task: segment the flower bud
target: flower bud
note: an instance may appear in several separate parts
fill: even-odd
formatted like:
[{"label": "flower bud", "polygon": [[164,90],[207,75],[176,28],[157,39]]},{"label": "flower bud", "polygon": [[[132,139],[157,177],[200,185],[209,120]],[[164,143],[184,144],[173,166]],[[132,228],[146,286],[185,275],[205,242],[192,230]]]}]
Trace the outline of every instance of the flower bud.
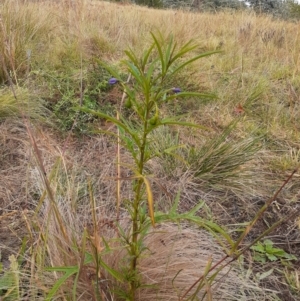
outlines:
[{"label": "flower bud", "polygon": [[126,108],[130,109],[132,107],[132,103],[130,99],[128,99],[130,98],[126,99],[125,104],[124,104]]},{"label": "flower bud", "polygon": [[113,85],[119,82],[118,81],[117,79],[113,77],[114,78],[110,78],[108,81],[108,84]]},{"label": "flower bud", "polygon": [[152,125],[156,125],[158,121],[158,119],[159,119],[157,115],[154,115],[149,121],[150,124]]},{"label": "flower bud", "polygon": [[177,87],[173,87],[175,88],[172,88],[172,92],[176,94],[181,92],[181,89]]}]

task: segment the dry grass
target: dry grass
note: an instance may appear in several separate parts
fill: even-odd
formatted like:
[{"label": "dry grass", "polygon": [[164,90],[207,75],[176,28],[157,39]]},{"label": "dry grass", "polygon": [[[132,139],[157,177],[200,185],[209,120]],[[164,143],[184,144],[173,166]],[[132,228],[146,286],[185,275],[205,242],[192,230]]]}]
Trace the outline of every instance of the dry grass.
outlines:
[{"label": "dry grass", "polygon": [[0,96],[0,119],[3,120],[8,117],[20,117],[24,116],[29,118],[33,121],[42,122],[46,122],[47,117],[48,119],[49,111],[45,107],[43,103],[35,96],[30,94],[28,90],[26,89],[19,88],[14,91],[15,95],[9,89],[1,89]]},{"label": "dry grass", "polygon": [[[179,45],[192,38],[200,45],[196,52],[219,49],[224,52],[202,60],[180,74],[174,85],[180,85],[183,90],[215,91],[219,98],[207,104],[192,100],[164,109],[173,114],[189,113],[189,119],[209,127],[210,131],[183,130],[178,135],[178,144],[191,145],[201,151],[233,121],[239,120],[234,131],[226,137],[225,144],[242,145],[243,141],[259,140],[260,149],[249,163],[246,159],[234,172],[238,175],[231,181],[218,176],[219,165],[215,166],[216,173],[209,175],[218,182],[207,186],[205,173],[200,181],[194,177],[194,171],[177,158],[168,157],[165,165],[158,161],[151,162],[149,170],[157,172],[152,182],[159,209],[168,209],[179,188],[182,192],[181,210],[187,210],[201,199],[207,201],[207,212],[200,213],[232,228],[238,224],[250,220],[257,210],[279,185],[289,171],[299,164],[300,66],[300,47],[299,24],[274,19],[247,11],[233,13],[223,12],[216,14],[156,10],[130,5],[116,4],[99,1],[29,1],[7,0],[0,4],[0,55],[4,58],[0,66],[0,80],[7,84],[6,68],[18,89],[21,103],[16,102],[6,88],[0,88],[0,116],[20,115],[19,107],[26,102],[26,114],[36,120],[49,113],[37,102],[37,98],[58,101],[64,92],[60,86],[67,82],[79,86],[81,67],[85,81],[92,69],[96,57],[117,66],[124,55],[123,51],[131,47],[138,53],[143,51],[151,42],[149,32],[159,30],[167,36],[171,31]],[[93,229],[87,181],[93,182],[97,220],[101,225],[108,219],[114,220],[115,194],[115,146],[111,140],[100,136],[96,138],[70,138],[67,143],[50,129],[32,129],[41,153],[48,177],[52,177],[51,184],[66,233],[57,227],[58,223],[51,211],[50,199],[43,199],[44,185],[24,127],[18,123],[7,120],[0,125],[0,196],[1,218],[19,209],[35,209],[41,199],[39,213],[40,220],[34,221],[35,243],[35,250],[28,260],[33,270],[41,265],[56,266],[74,265],[80,262],[80,249],[84,228]],[[175,279],[175,286],[180,290],[189,286],[202,271],[210,255],[217,261],[223,252],[207,233],[185,227],[179,231],[175,225],[165,226],[157,233],[149,235],[145,243],[157,253],[143,259],[140,267],[144,277],[153,284],[162,278],[158,292],[153,289],[141,290],[140,300],[175,300],[178,293],[172,286],[172,280],[179,268],[186,267]],[[220,288],[228,296],[215,295],[215,300],[270,300],[272,293],[265,296],[257,287],[238,266],[233,266]],[[259,227],[264,227],[299,205],[299,185],[297,180],[289,184]],[[291,220],[286,226],[288,234],[281,230],[272,238],[288,251],[300,256],[298,248],[300,237],[298,226]],[[93,300],[91,280],[94,272],[92,268],[82,273],[79,284],[82,300]],[[38,278],[37,289],[45,293],[58,277],[46,273],[42,275],[37,272],[27,276],[32,286]],[[277,275],[265,284],[283,291],[282,276]],[[130,182],[123,181],[121,194],[124,199],[132,196]],[[100,229],[110,240],[115,236],[114,230]],[[177,129],[170,133],[162,133],[161,140],[169,135],[170,140],[177,135]],[[7,246],[16,254],[17,249],[7,243],[5,250],[7,263]],[[280,298],[284,300],[297,300],[298,296],[289,293],[289,299]],[[104,288],[106,299],[114,300]],[[253,262],[248,257],[249,273]],[[25,53],[29,48],[31,52],[30,60]],[[164,144],[172,146],[172,141],[164,140]],[[20,246],[21,236],[13,244]],[[127,154],[122,154],[123,160],[128,161]],[[104,100],[116,97],[111,93]],[[59,158],[59,168],[54,167]],[[167,263],[169,271],[164,275]],[[1,223],[2,231],[7,224]],[[235,287],[237,277],[239,286]]]},{"label": "dry grass", "polygon": [[[221,259],[225,254],[210,235],[204,231],[200,231],[187,225],[181,225],[182,228],[178,229],[178,225],[170,225],[163,225],[151,233],[145,241],[146,246],[149,248],[148,254],[141,260],[140,267],[142,273],[146,280],[146,283],[153,284],[155,288],[145,289],[141,291],[140,300],[178,300],[178,297],[192,284],[196,281],[199,276],[203,274],[210,258],[212,259],[214,263]],[[267,300],[272,299],[272,294],[259,288],[255,283],[251,281],[251,276],[241,272],[240,268],[236,265],[231,265],[220,272],[214,284],[206,287],[208,295],[211,294],[212,300]],[[197,294],[198,298],[203,298],[204,294],[203,290]],[[194,289],[191,293],[195,293]]]},{"label": "dry grass", "polygon": [[[200,111],[196,110],[198,120],[213,126],[223,126],[236,118],[235,109],[240,103],[247,113],[241,125],[243,131],[249,132],[249,128],[256,128],[263,122],[263,130],[278,138],[296,140],[298,131],[296,120],[299,114],[297,91],[299,90],[300,81],[297,75],[300,67],[299,56],[299,28],[297,24],[272,19],[267,16],[258,16],[250,12],[208,14],[208,13],[197,14],[180,11],[163,11],[127,5],[120,5],[98,1],[78,1],[70,7],[58,3],[52,4],[46,1],[25,1],[25,4],[13,5],[11,1],[7,1],[2,9],[2,17],[4,21],[11,15],[33,23],[29,32],[48,32],[46,36],[28,35],[29,42],[9,40],[12,49],[21,48],[17,51],[25,56],[27,47],[32,48],[32,64],[37,71],[43,68],[48,60],[58,70],[67,69],[71,66],[80,67],[80,56],[89,63],[95,56],[115,64],[123,57],[123,51],[130,46],[137,52],[144,50],[150,42],[149,31],[161,30],[165,34],[169,34],[169,27],[179,45],[192,38],[200,44],[200,50],[222,49],[225,54],[213,56],[194,65],[193,70],[187,70],[181,77],[185,78],[183,85],[216,91],[219,97],[218,101],[209,105]],[[26,61],[25,57],[11,67],[9,60],[17,56],[6,49],[7,65],[12,72],[22,69],[22,64]],[[40,25],[39,31],[35,30],[35,24],[43,24],[47,29]],[[19,32],[18,25],[12,24],[15,31]],[[34,16],[26,16],[26,12],[31,12]],[[7,48],[4,43],[0,42],[2,46]],[[5,31],[8,36],[9,27]],[[14,7],[14,12],[8,10]],[[31,43],[33,47],[26,46]],[[49,70],[49,65],[45,70]]]},{"label": "dry grass", "polygon": [[[93,180],[94,188],[94,195],[97,202],[96,214],[98,235],[103,236],[110,245],[115,248],[116,231],[108,225],[115,219],[114,209],[115,199],[115,182],[111,180],[114,173],[114,147],[105,139],[100,137],[92,140],[86,139],[80,142],[71,139],[68,143],[66,154],[62,154],[64,144],[47,131],[35,131],[36,140],[43,159],[43,163],[51,181],[51,185],[60,214],[65,233],[62,232],[51,206],[51,201],[47,198],[40,204],[44,191],[44,183],[35,162],[34,157],[30,155],[30,148],[23,130],[18,153],[15,158],[26,164],[26,169],[18,162],[19,171],[15,171],[14,175],[19,178],[26,170],[28,181],[26,185],[29,192],[21,194],[27,196],[30,201],[27,207],[36,208],[41,204],[38,214],[38,220],[25,211],[17,220],[18,225],[10,221],[11,216],[15,219],[16,215],[12,208],[17,208],[21,205],[16,197],[13,202],[6,207],[0,221],[2,232],[8,225],[14,235],[10,235],[10,241],[6,239],[2,245],[3,262],[7,265],[9,254],[17,254],[24,235],[31,237],[35,246],[31,254],[27,251],[25,255],[27,262],[26,271],[22,272],[24,284],[31,299],[40,300],[38,294],[46,293],[58,278],[59,274],[41,273],[41,266],[73,266],[80,261],[83,234],[85,228],[93,235],[93,224],[89,199],[86,182],[89,177]],[[211,255],[214,262],[221,259],[224,253],[215,240],[205,231],[183,225],[179,228],[175,225],[162,225],[147,236],[145,244],[149,250],[141,261],[139,268],[145,281],[149,284],[160,284],[160,287],[140,290],[139,300],[177,300],[179,294],[196,280],[203,272]],[[223,271],[220,277],[225,273],[220,283],[211,288],[215,300],[272,300],[272,291],[264,292],[252,281],[248,270],[248,275],[237,265],[233,265],[232,269]],[[93,289],[91,281],[94,277],[95,270],[92,264],[83,269],[77,285],[77,292],[83,300],[93,300]],[[121,270],[125,252],[118,248],[106,259],[112,266]],[[101,288],[107,300],[118,300],[108,292],[116,285],[103,274],[102,280],[105,285]],[[130,195],[130,186],[123,185],[122,196]],[[66,286],[62,287],[61,294],[68,295],[70,282],[66,282]],[[6,189],[16,192],[20,187],[12,186],[6,181]],[[123,212],[121,225],[125,228],[129,220]],[[8,128],[12,128],[12,123],[2,124],[2,132]],[[18,133],[14,132],[9,134],[12,140],[16,140]],[[58,157],[62,161],[58,168],[54,167]],[[31,266],[31,274],[27,270]],[[82,153],[89,154],[82,157]],[[175,274],[182,269],[181,273]],[[8,199],[4,198],[3,203]],[[200,291],[199,296],[204,292]],[[19,131],[23,128],[18,127]]]},{"label": "dry grass", "polygon": [[[1,210],[1,214],[3,214],[21,207],[26,208],[27,206],[27,189],[28,177],[27,173],[28,167],[28,163],[25,158],[28,157],[28,146],[25,129],[19,122],[8,122],[8,121],[1,124],[0,149],[1,153],[0,157],[1,171],[0,198]],[[20,183],[20,179],[24,179],[25,180]]]}]

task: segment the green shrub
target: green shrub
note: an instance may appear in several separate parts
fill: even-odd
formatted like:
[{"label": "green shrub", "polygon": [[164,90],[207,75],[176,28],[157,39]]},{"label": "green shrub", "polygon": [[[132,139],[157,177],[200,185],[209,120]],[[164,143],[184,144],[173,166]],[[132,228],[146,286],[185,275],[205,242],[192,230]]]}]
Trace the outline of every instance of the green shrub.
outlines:
[{"label": "green shrub", "polygon": [[288,8],[289,14],[292,18],[299,19],[300,17],[300,6],[299,2],[298,2],[295,0],[288,0],[286,4]]}]

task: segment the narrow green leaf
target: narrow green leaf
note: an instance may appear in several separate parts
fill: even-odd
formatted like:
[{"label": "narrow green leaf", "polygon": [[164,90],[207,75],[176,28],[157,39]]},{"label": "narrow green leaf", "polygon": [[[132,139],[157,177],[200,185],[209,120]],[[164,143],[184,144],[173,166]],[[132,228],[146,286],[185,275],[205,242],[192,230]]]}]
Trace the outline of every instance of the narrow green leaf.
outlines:
[{"label": "narrow green leaf", "polygon": [[94,260],[94,258],[92,254],[87,252],[85,252],[85,255],[84,264],[89,264],[93,262]]},{"label": "narrow green leaf", "polygon": [[173,289],[176,289],[176,285],[175,287],[174,282],[179,274],[183,271],[184,271],[184,269],[180,269],[175,275],[172,280],[172,283]]},{"label": "narrow green leaf", "polygon": [[215,94],[209,93],[190,92],[189,92],[181,92],[167,97],[165,100],[167,102],[171,100],[177,99],[179,98],[190,97],[194,97],[214,99],[218,97]]},{"label": "narrow green leaf", "polygon": [[109,65],[96,58],[94,58],[97,63],[107,70],[110,74],[121,82],[122,82],[122,80],[118,72],[115,70]]},{"label": "narrow green leaf", "polygon": [[[176,222],[180,222],[182,220],[191,222],[201,227],[206,229],[217,239],[220,244],[224,249],[225,250],[227,250],[227,247],[217,234],[220,234],[227,242],[231,247],[234,245],[234,242],[228,233],[219,226],[216,224],[208,220],[202,218],[198,216],[194,216],[190,214],[184,213],[181,214],[176,212],[177,210],[177,201],[175,206],[175,203],[172,208],[168,214],[157,212],[155,215],[155,219],[156,223],[160,223],[168,221]],[[178,200],[176,197],[175,201]]]},{"label": "narrow green leaf", "polygon": [[118,136],[117,134],[110,131],[108,131],[100,129],[93,129],[89,131],[89,133],[98,134],[104,134],[117,138]]},{"label": "narrow green leaf", "polygon": [[149,65],[148,70],[146,74],[146,78],[148,82],[149,86],[151,81],[151,80],[153,76],[154,71],[156,67],[156,61],[154,61]]},{"label": "narrow green leaf", "polygon": [[168,154],[168,155],[173,157],[179,161],[181,161],[184,165],[188,166],[189,164],[187,160],[185,160],[185,158],[176,153],[174,153],[174,151],[180,148],[186,148],[186,145],[178,145],[171,147],[164,150],[163,149],[163,153]]},{"label": "narrow green leaf", "polygon": [[[175,51],[176,43],[174,46],[173,43],[173,35],[171,35],[170,40],[168,44],[168,46],[165,52],[165,58],[166,66],[167,70],[168,68],[171,64],[171,57],[174,51]],[[171,50],[172,48],[172,52]],[[173,49],[172,47],[173,46]]]},{"label": "narrow green leaf", "polygon": [[191,45],[193,42],[193,40],[188,41],[184,46],[181,47],[181,48],[174,57],[173,56],[170,62],[171,64],[179,58],[198,47],[198,45],[197,44]]},{"label": "narrow green leaf", "polygon": [[173,206],[172,207],[170,210],[170,215],[172,216],[176,214],[177,213],[180,197],[180,191],[178,191],[178,193],[176,195]]},{"label": "narrow green leaf", "polygon": [[140,147],[139,129],[141,126],[141,124],[139,123],[135,124],[131,123],[130,119],[127,119],[120,115],[120,120],[125,126],[129,131],[130,132],[133,139],[138,147]]},{"label": "narrow green leaf", "polygon": [[234,242],[230,236],[223,228],[219,226],[215,223],[211,222],[207,220],[203,220],[205,221],[202,221],[203,225],[219,242],[223,247],[225,250],[226,248],[226,246],[224,246],[223,242],[220,240],[216,234],[217,233],[221,234],[223,238],[225,238],[227,242],[232,247],[234,244]]},{"label": "narrow green leaf", "polygon": [[201,202],[200,202],[189,211],[188,212],[187,214],[189,215],[193,215],[192,216],[196,214],[198,210],[200,210],[205,204],[205,202],[203,201]]},{"label": "narrow green leaf", "polygon": [[80,274],[81,273],[77,273],[74,280],[74,284],[72,290],[72,296],[73,300],[76,300],[76,294],[78,282]]},{"label": "narrow green leaf", "polygon": [[[124,241],[126,241],[126,243],[130,244],[127,236],[123,228],[120,224],[117,224],[118,232],[121,238],[123,238]],[[129,213],[131,213],[130,211],[129,209]]]},{"label": "narrow green leaf", "polygon": [[109,245],[104,236],[100,237],[102,238],[102,242],[103,242],[105,247],[105,251],[110,251],[111,249]]},{"label": "narrow green leaf", "polygon": [[76,272],[78,272],[79,267],[77,265],[75,266],[70,266],[54,267],[48,267],[44,270],[49,271],[64,272],[68,274],[70,273],[72,274]]},{"label": "narrow green leaf", "polygon": [[154,206],[153,195],[150,183],[148,179],[144,176],[143,175],[143,179],[146,187],[147,194],[148,206],[149,210],[149,214],[152,224],[153,227],[155,227],[154,209]]},{"label": "narrow green leaf", "polygon": [[205,130],[209,130],[210,129],[204,126],[198,125],[193,123],[185,122],[178,121],[170,119],[164,119],[159,122],[159,125],[175,125],[184,126],[193,127]]},{"label": "narrow green leaf", "polygon": [[116,125],[117,125],[123,129],[128,134],[129,134],[136,143],[138,146],[139,144],[139,140],[137,139],[136,138],[134,133],[125,125],[117,119],[113,117],[98,111],[93,110],[83,107],[74,107],[74,110],[77,110],[92,114],[110,121]]},{"label": "narrow green leaf", "polygon": [[182,145],[176,145],[168,148],[164,150],[165,153],[170,154],[175,150],[182,148],[186,148],[186,145],[184,144],[180,144]]},{"label": "narrow green leaf", "polygon": [[171,76],[172,76],[181,70],[181,69],[195,61],[201,58],[212,55],[213,54],[220,53],[223,51],[212,51],[210,52],[206,52],[194,57],[191,59],[185,62],[176,68],[170,75]]},{"label": "narrow green leaf", "polygon": [[129,57],[130,61],[134,63],[134,64],[138,69],[139,64],[138,59],[134,52],[130,49],[128,50],[126,50],[124,51],[127,56]]},{"label": "narrow green leaf", "polygon": [[[138,160],[137,155],[138,157],[138,152],[136,151],[135,144],[131,137],[124,135],[124,131],[122,128],[119,128],[120,131],[121,135],[119,137],[123,142],[124,145],[131,154],[136,163],[138,164]],[[121,133],[122,132],[123,130],[123,133]]]},{"label": "narrow green leaf", "polygon": [[124,84],[123,88],[127,96],[132,99],[135,99],[135,93],[134,89],[133,92],[129,87],[129,86]]},{"label": "narrow green leaf", "polygon": [[158,51],[161,63],[162,69],[162,74],[163,76],[166,72],[166,61],[165,63],[164,58],[161,46],[160,45],[160,44],[157,39],[153,33],[151,33],[152,36],[156,45],[156,47]]},{"label": "narrow green leaf", "polygon": [[121,282],[122,284],[124,280],[124,279],[122,274],[110,267],[106,264],[105,263],[105,262],[100,259],[100,260],[99,264],[111,275],[117,280]]},{"label": "narrow green leaf", "polygon": [[73,275],[78,272],[78,266],[74,266],[72,267],[62,267],[48,268],[45,270],[52,271],[50,270],[65,272],[65,274],[59,279],[56,282],[47,295],[45,299],[45,301],[51,301],[55,294],[59,289],[66,281],[67,279]]},{"label": "narrow green leaf", "polygon": [[148,62],[149,58],[150,55],[152,51],[155,46],[155,43],[152,43],[152,44],[148,49],[144,55],[142,61],[142,68],[144,72],[145,70],[145,68]]},{"label": "narrow green leaf", "polygon": [[266,278],[272,274],[274,270],[275,269],[270,269],[270,270],[263,273],[259,275],[258,279],[261,280],[265,279]]},{"label": "narrow green leaf", "polygon": [[141,87],[145,87],[145,82],[142,80],[144,76],[140,71],[135,65],[128,61],[126,61],[123,63],[127,66],[128,70],[139,84]]},{"label": "narrow green leaf", "polygon": [[[209,282],[210,284],[216,276],[219,273],[217,272],[213,273],[216,274],[215,276],[213,275],[207,279],[207,277],[211,268],[212,264],[212,260],[211,255],[208,259],[204,272],[202,275],[202,278],[198,284],[196,289],[192,296],[191,295],[191,300],[194,300],[195,296],[197,299],[197,295],[200,290],[203,289],[204,286],[206,286],[206,293],[208,289],[207,287]],[[209,301],[208,294],[206,300]],[[207,281],[208,279],[210,281]]]}]

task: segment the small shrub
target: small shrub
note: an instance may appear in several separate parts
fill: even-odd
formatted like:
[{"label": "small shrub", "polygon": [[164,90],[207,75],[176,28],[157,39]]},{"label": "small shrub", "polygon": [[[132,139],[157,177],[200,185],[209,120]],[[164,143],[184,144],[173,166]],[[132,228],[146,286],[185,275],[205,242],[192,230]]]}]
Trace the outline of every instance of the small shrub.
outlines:
[{"label": "small shrub", "polygon": [[[133,81],[124,82],[119,73],[104,63],[102,64],[114,76],[109,81],[110,85],[121,84],[127,99],[122,104],[126,109],[131,111],[130,120],[120,112],[117,118],[99,111],[94,111],[88,108],[78,108],[81,112],[93,114],[99,117],[104,118],[118,126],[118,137],[123,146],[130,154],[134,163],[130,168],[135,176],[131,177],[134,195],[123,204],[130,215],[131,223],[130,231],[119,226],[121,242],[127,253],[124,257],[123,266],[121,274],[107,268],[107,272],[117,281],[127,283],[125,287],[121,286],[118,294],[124,299],[135,301],[139,290],[144,286],[139,269],[139,262],[145,252],[144,241],[151,225],[165,221],[170,221],[178,219],[185,219],[199,223],[199,219],[194,215],[197,210],[198,205],[184,217],[176,213],[179,202],[175,202],[170,214],[164,215],[154,211],[154,201],[149,176],[147,172],[147,163],[159,155],[152,146],[156,131],[160,128],[174,125],[201,128],[201,126],[187,122],[180,121],[175,117],[164,117],[161,111],[163,104],[171,103],[176,99],[180,99],[188,97],[213,98],[213,95],[194,92],[182,92],[180,88],[165,87],[166,83],[176,74],[186,66],[199,59],[212,54],[216,52],[203,53],[182,62],[182,57],[198,47],[190,42],[178,48],[171,35],[166,41],[162,36],[151,34],[154,41],[150,47],[144,51],[143,55],[139,58],[132,50],[126,51],[127,59],[123,63]],[[98,257],[95,252],[94,258]]]},{"label": "small shrub", "polygon": [[299,2],[298,2],[295,0],[288,0],[286,4],[288,8],[288,10],[289,16],[293,18],[298,19],[300,18],[300,6]]}]

